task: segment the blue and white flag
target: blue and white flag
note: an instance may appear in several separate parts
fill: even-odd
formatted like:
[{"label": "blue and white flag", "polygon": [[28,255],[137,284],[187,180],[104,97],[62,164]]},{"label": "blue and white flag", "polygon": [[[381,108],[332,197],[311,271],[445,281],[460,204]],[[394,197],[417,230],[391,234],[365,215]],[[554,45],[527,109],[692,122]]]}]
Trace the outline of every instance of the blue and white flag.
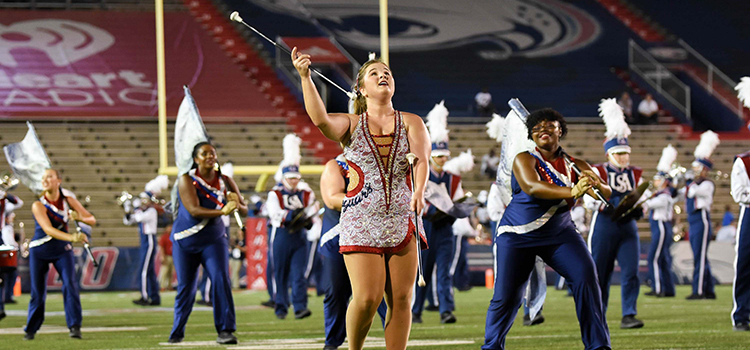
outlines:
[{"label": "blue and white flag", "polygon": [[41,183],[45,170],[51,168],[51,163],[42,145],[38,139],[34,128],[31,122],[27,122],[28,130],[26,135],[21,142],[9,144],[3,147],[6,158],[15,176],[26,186],[36,194],[41,193],[43,189]]},{"label": "blue and white flag", "polygon": [[193,161],[192,152],[195,145],[201,142],[208,141],[207,133],[199,113],[198,108],[192,96],[188,87],[184,85],[185,96],[179,108],[175,124],[174,139],[175,160],[178,171],[178,177],[188,172],[192,165]]}]

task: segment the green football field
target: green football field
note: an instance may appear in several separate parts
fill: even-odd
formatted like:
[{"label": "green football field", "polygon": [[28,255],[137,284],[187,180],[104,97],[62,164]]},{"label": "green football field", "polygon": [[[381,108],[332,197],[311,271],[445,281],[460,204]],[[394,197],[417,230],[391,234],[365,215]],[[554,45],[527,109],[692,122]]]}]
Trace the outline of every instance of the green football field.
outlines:
[{"label": "green football field", "polygon": [[[162,307],[137,307],[130,302],[137,297],[136,293],[101,292],[82,294],[84,317],[81,340],[69,338],[65,324],[61,294],[53,293],[48,296],[46,321],[34,341],[24,341],[22,328],[25,323],[29,295],[18,297],[18,304],[6,305],[7,318],[0,322],[0,349],[183,349],[224,347],[215,343],[216,334],[211,308],[196,306],[189,321],[184,342],[176,346],[166,343],[172,324],[172,306],[174,292],[164,294]],[[608,316],[614,349],[750,349],[750,332],[733,332],[729,314],[732,307],[731,286],[717,287],[717,300],[686,301],[684,297],[689,293],[689,287],[679,286],[677,298],[657,298],[641,296],[638,305],[641,319],[645,322],[645,327],[637,330],[619,330],[620,314],[620,288],[616,286],[612,288],[613,298]],[[267,293],[242,291],[234,293],[236,309],[239,345],[225,346],[230,349],[323,349],[323,297],[310,297],[311,317],[299,321],[290,316],[285,320],[278,320],[270,309],[258,305],[267,297]],[[470,291],[456,294],[458,323],[450,325],[441,325],[437,312],[427,312],[423,315],[424,323],[412,327],[409,348],[428,349],[479,349],[483,341],[485,315],[492,291],[484,288],[475,288]],[[545,323],[531,327],[522,326],[519,318],[510,333],[506,344],[508,349],[582,349],[573,300],[563,292],[550,289],[544,311]],[[383,333],[377,321],[368,338],[365,348],[384,348]]]}]

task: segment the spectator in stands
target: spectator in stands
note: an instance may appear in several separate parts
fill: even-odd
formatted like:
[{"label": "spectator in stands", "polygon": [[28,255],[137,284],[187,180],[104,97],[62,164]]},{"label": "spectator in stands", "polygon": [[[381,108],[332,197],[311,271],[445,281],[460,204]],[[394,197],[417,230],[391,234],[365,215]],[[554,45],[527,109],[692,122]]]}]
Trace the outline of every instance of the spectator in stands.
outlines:
[{"label": "spectator in stands", "polygon": [[481,172],[488,176],[489,178],[494,180],[496,176],[497,170],[498,165],[500,161],[500,159],[495,150],[495,148],[491,148],[488,154],[485,154],[482,158],[481,168]]},{"label": "spectator in stands", "polygon": [[640,116],[640,124],[650,125],[659,123],[657,121],[659,109],[658,105],[651,94],[647,94],[644,100],[640,101],[638,108],[638,112]]},{"label": "spectator in stands", "polygon": [[623,92],[621,96],[617,102],[623,111],[626,118],[626,122],[629,124],[635,124],[636,122],[633,116],[633,102],[628,92]]},{"label": "spectator in stands", "polygon": [[734,218],[731,219],[733,220],[723,226],[717,231],[716,238],[716,242],[724,242],[731,243],[733,246],[736,242],[736,233],[737,229],[734,223],[735,223]]},{"label": "spectator in stands", "polygon": [[726,226],[731,224],[735,219],[734,215],[733,214],[729,205],[725,205],[725,212],[722,221],[722,226]]},{"label": "spectator in stands", "polygon": [[489,92],[487,87],[482,87],[482,89],[474,98],[478,115],[482,117],[491,117],[495,110],[492,101],[492,97]]},{"label": "spectator in stands", "polygon": [[174,272],[174,268],[172,254],[172,243],[170,239],[170,234],[172,229],[172,225],[168,225],[159,240],[159,245],[161,252],[159,276],[160,290],[168,290],[172,289],[172,283]]}]

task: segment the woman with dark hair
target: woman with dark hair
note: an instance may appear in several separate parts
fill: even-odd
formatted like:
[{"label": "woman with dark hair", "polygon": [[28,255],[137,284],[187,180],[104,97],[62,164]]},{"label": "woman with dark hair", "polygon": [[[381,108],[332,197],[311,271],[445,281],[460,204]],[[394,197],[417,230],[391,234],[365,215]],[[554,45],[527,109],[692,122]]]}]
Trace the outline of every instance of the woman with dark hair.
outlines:
[{"label": "woman with dark hair", "polygon": [[171,237],[173,244],[172,253],[178,280],[177,292],[174,308],[174,323],[169,339],[169,343],[180,343],[183,339],[186,324],[195,300],[198,267],[202,265],[213,283],[211,300],[213,304],[215,326],[218,333],[217,342],[221,344],[237,344],[237,338],[232,334],[236,330],[235,313],[228,267],[228,239],[224,223],[221,216],[230,214],[237,209],[243,217],[247,214],[247,208],[233,179],[222,174],[217,166],[217,155],[215,147],[207,142],[200,142],[193,148],[193,168],[178,179],[177,215],[173,225]]},{"label": "woman with dark hair", "polygon": [[564,152],[559,143],[567,132],[567,126],[561,114],[551,109],[544,109],[530,114],[526,121],[529,139],[533,140],[536,146],[533,150],[519,153],[513,161],[511,181],[512,198],[498,224],[494,241],[496,283],[493,297],[487,312],[484,349],[504,349],[506,336],[511,327],[521,303],[522,288],[532,269],[537,255],[559,273],[572,285],[583,341],[587,350],[610,348],[609,332],[607,327],[595,268],[590,254],[583,240],[576,230],[570,215],[570,209],[576,199],[596,188],[607,197],[611,194],[610,188],[594,175],[589,164],[577,159],[572,160],[583,172],[579,178],[566,163]]},{"label": "woman with dark hair", "polygon": [[73,231],[69,233],[69,219],[80,221],[92,226],[96,224],[96,218],[85,209],[77,199],[70,193],[62,190],[60,177],[57,170],[47,169],[42,178],[42,196],[32,204],[32,212],[35,222],[35,229],[34,236],[29,245],[29,267],[31,283],[31,297],[29,305],[27,322],[24,339],[32,340],[42,324],[44,319],[47,279],[50,263],[54,265],[62,280],[62,289],[66,322],[70,332],[69,337],[81,339],[82,312],[76,275],[74,254],[71,243],[82,242],[89,242],[85,234]]},{"label": "woman with dark hair", "polygon": [[[424,192],[428,175],[430,147],[429,137],[422,119],[414,114],[395,111],[392,102],[395,84],[390,68],[382,60],[372,59],[362,65],[357,76],[355,88],[357,95],[354,105],[356,114],[328,113],[310,77],[310,55],[298,53],[295,47],[290,54],[295,67],[300,74],[306,110],[313,122],[326,137],[342,144],[350,175],[339,224],[340,246],[351,283],[353,298],[347,309],[347,336],[350,349],[361,349],[384,294],[388,308],[385,329],[385,339],[388,349],[405,349],[411,326],[411,301],[417,270],[417,244],[411,243],[416,234],[423,234],[422,225],[415,226],[415,213],[421,212],[424,207]],[[414,153],[417,159],[414,165],[414,180],[410,179],[409,164],[406,157],[407,153]]]}]

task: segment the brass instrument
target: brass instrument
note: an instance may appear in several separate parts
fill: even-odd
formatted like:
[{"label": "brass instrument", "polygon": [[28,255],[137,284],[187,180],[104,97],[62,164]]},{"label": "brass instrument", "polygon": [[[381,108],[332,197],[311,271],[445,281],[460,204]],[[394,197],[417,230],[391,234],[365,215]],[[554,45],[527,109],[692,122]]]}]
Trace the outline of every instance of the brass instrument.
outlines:
[{"label": "brass instrument", "polygon": [[19,178],[18,180],[12,173],[7,172],[0,175],[0,188],[4,191],[8,191],[14,189],[20,182]]},{"label": "brass instrument", "polygon": [[133,196],[128,192],[124,190],[123,190],[117,198],[116,196],[116,198],[118,205],[123,206],[125,202],[132,200]]}]

